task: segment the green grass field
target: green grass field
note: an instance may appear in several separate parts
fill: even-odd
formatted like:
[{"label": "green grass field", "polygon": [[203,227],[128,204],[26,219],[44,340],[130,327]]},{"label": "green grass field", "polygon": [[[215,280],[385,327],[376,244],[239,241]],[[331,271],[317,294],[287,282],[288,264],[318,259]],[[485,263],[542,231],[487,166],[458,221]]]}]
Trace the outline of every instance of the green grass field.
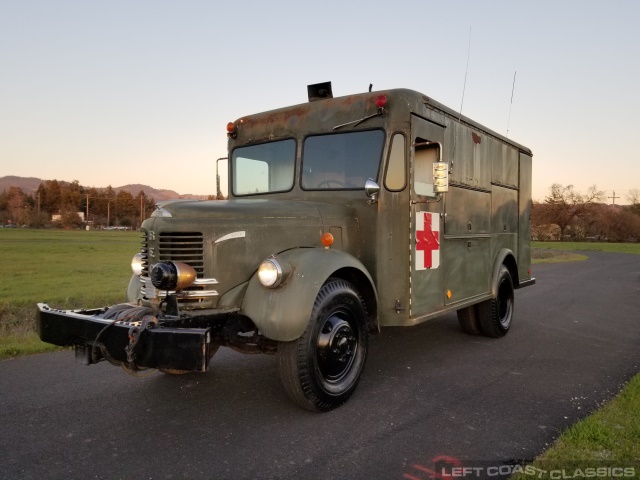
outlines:
[{"label": "green grass field", "polygon": [[578,251],[582,252],[597,251],[620,253],[640,254],[640,244],[604,243],[572,242],[532,242],[532,253],[531,255],[533,264],[548,263],[560,263],[587,260],[589,256],[582,253],[575,253]]},{"label": "green grass field", "polygon": [[585,242],[536,242],[532,242],[532,248],[537,249],[575,251],[598,251],[620,253],[640,254],[640,243],[607,243]]},{"label": "green grass field", "polygon": [[136,232],[112,231],[71,231],[16,229],[0,229],[0,254],[6,274],[0,284],[0,359],[22,354],[42,352],[55,348],[39,341],[35,333],[36,302],[46,302],[55,307],[68,309],[73,308],[103,306],[123,301],[131,274],[129,266],[132,256],[140,250],[140,234]]}]

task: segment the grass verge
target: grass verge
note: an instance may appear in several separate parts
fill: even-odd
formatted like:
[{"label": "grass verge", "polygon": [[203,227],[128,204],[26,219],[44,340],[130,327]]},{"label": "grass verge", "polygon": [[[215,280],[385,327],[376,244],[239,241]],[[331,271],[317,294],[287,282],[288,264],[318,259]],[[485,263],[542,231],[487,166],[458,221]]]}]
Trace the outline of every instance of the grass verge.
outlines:
[{"label": "grass verge", "polygon": [[[528,473],[519,473],[511,477],[512,480],[563,478],[640,478],[640,375],[635,375],[616,397],[594,413],[566,429],[548,450],[538,457],[530,466]],[[598,251],[635,254],[640,254],[640,244],[579,243],[575,242],[532,242],[532,263],[544,263],[575,260],[586,256],[569,251]]]},{"label": "grass verge", "polygon": [[[536,469],[534,476],[520,473],[510,477],[514,480],[521,480],[535,478],[554,478],[554,471],[557,478],[593,478],[640,477],[640,374],[631,379],[618,395],[590,416],[583,419],[565,430],[549,449],[541,455],[530,465]],[[557,476],[559,471],[564,471],[561,476]],[[603,475],[598,476],[598,468]]]},{"label": "grass verge", "polygon": [[618,253],[640,254],[640,243],[607,243],[585,242],[536,242],[532,242],[532,248],[536,249],[576,251],[598,251]]},{"label": "grass verge", "polygon": [[10,358],[26,355],[62,350],[64,348],[42,342],[34,331],[21,335],[17,335],[4,337],[0,337],[0,360]]},{"label": "grass verge", "polygon": [[71,231],[16,229],[0,229],[0,256],[3,260],[3,280],[0,284],[0,359],[33,353],[50,351],[58,348],[40,341],[35,333],[36,319],[36,303],[44,301],[57,308],[68,309],[105,306],[123,301],[131,273],[128,267],[132,256],[140,249],[140,235],[136,232]]},{"label": "grass verge", "polygon": [[586,260],[589,256],[578,253],[574,251],[598,251],[620,253],[640,254],[640,243],[635,244],[615,243],[566,242],[532,242],[532,264],[549,263],[560,263]]},{"label": "grass verge", "polygon": [[534,248],[531,252],[531,258],[532,264],[549,263],[562,263],[567,262],[580,261],[588,259],[588,255],[579,254],[562,250],[545,250]]}]

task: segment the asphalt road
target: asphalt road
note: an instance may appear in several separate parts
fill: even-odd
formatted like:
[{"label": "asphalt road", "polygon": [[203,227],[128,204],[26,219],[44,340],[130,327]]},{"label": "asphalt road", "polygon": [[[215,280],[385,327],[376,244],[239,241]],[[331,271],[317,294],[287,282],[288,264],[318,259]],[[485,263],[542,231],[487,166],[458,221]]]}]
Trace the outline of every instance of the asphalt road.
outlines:
[{"label": "asphalt road", "polygon": [[516,292],[516,316],[510,333],[503,340],[468,336],[459,331],[455,314],[416,327],[387,329],[373,339],[368,364],[356,393],[346,405],[330,413],[316,414],[300,410],[288,401],[279,383],[274,356],[244,356],[223,348],[214,358],[210,372],[171,377],[158,373],[139,379],[107,364],[88,367],[75,363],[72,352],[45,354],[0,362],[0,479],[21,479],[429,479],[436,462],[468,466],[501,464],[535,457],[565,428],[616,394],[625,381],[640,370],[640,256],[589,252],[585,262],[534,266],[537,285]]}]

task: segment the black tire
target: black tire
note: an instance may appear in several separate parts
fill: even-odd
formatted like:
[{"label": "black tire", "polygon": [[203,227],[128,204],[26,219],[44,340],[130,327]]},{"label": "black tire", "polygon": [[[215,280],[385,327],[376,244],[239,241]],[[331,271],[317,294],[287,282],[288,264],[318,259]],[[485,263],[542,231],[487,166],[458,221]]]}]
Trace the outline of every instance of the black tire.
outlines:
[{"label": "black tire", "polygon": [[315,301],[307,328],[299,339],[289,342],[280,342],[278,349],[277,358],[280,377],[286,392],[293,402],[306,409],[316,411],[329,411],[345,403],[355,390],[365,365],[368,348],[367,316],[364,303],[357,291],[351,283],[340,279],[330,278],[322,287]]},{"label": "black tire", "polygon": [[478,316],[478,309],[476,305],[473,305],[457,310],[457,314],[460,327],[463,332],[470,335],[478,335],[482,334],[482,332]]},{"label": "black tire", "polygon": [[496,298],[488,300],[478,304],[478,315],[482,332],[487,336],[497,338],[501,337],[507,334],[511,326],[514,310],[514,290],[512,278],[507,268],[503,264],[498,272],[497,291]]}]

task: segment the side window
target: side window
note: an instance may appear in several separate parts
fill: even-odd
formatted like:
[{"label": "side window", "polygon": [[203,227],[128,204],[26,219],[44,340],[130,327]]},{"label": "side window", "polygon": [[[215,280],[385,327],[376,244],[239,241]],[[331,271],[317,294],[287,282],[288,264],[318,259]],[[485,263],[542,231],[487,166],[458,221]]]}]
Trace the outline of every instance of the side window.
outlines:
[{"label": "side window", "polygon": [[393,191],[399,191],[405,188],[406,169],[405,154],[405,138],[401,133],[396,133],[392,137],[385,180],[385,185],[388,190]]},{"label": "side window", "polygon": [[438,144],[418,140],[415,145],[414,166],[414,190],[417,195],[432,197],[436,195],[434,191],[433,180],[433,163],[438,161],[439,155],[439,149]]}]

